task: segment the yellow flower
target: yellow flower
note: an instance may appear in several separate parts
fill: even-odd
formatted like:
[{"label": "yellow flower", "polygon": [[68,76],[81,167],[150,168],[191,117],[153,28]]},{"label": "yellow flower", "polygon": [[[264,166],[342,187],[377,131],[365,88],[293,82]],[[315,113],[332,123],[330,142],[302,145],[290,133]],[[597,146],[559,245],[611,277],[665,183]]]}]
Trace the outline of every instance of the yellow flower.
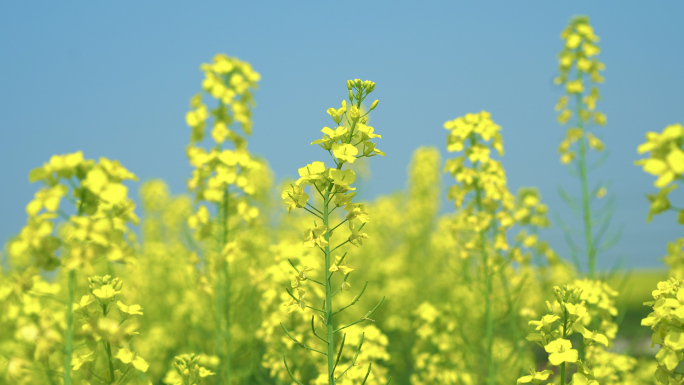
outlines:
[{"label": "yellow flower", "polygon": [[304,310],[306,309],[306,302],[304,299],[304,297],[306,293],[304,290],[298,289],[297,288],[298,294],[298,300],[292,298],[288,304],[285,305],[288,307],[288,313],[290,314],[299,309]]},{"label": "yellow flower", "polygon": [[128,306],[121,302],[122,301],[117,301],[117,306],[121,312],[131,315],[143,315],[142,308],[141,306],[136,304]]},{"label": "yellow flower", "polygon": [[358,153],[358,149],[350,144],[340,144],[334,143],[332,146],[332,152],[334,156],[342,162],[347,162],[352,163],[356,160],[356,156]]},{"label": "yellow flower", "polygon": [[291,287],[296,289],[299,285],[299,283],[307,280],[307,275],[305,274],[309,271],[313,271],[315,269],[311,267],[304,267],[291,281]]},{"label": "yellow flower", "polygon": [[142,372],[146,372],[149,367],[149,365],[143,358],[132,352],[126,348],[121,348],[117,353],[115,357],[125,364],[131,364],[138,370]]},{"label": "yellow flower", "polygon": [[320,247],[324,247],[328,245],[328,242],[323,238],[327,230],[327,226],[321,225],[314,228],[305,229],[303,233],[304,237],[303,248],[313,248],[315,244]]},{"label": "yellow flower", "polygon": [[551,354],[549,356],[549,361],[552,365],[557,366],[564,362],[575,363],[578,359],[578,351],[572,348],[572,343],[568,340],[560,338],[555,340],[548,343],[545,347],[546,352]]},{"label": "yellow flower", "polygon": [[349,273],[355,269],[350,265],[348,265],[344,262],[340,263],[342,257],[338,256],[335,257],[335,262],[329,269],[330,273],[331,272],[341,271],[345,275]]},{"label": "yellow flower", "polygon": [[530,370],[530,375],[525,376],[521,377],[517,380],[516,384],[520,384],[529,383],[538,384],[548,379],[549,375],[553,373],[551,370],[545,370],[541,372],[537,372],[533,369]]},{"label": "yellow flower", "polygon": [[300,177],[295,184],[299,185],[303,182],[305,182],[304,187],[308,183],[314,182],[323,178],[322,174],[326,168],[324,162],[316,161],[302,168],[299,168],[298,170]]}]

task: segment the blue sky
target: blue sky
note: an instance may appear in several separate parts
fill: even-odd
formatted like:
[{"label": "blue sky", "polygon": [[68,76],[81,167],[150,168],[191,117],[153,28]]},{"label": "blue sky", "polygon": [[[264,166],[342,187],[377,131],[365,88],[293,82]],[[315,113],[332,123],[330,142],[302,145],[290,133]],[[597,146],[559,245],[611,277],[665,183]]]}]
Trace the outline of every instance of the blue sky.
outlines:
[{"label": "blue sky", "polygon": [[[579,196],[579,185],[558,162],[557,146],[563,136],[553,108],[562,91],[551,82],[557,72],[556,56],[563,44],[558,35],[573,15],[588,14],[600,40],[606,81],[600,88],[604,99],[597,106],[608,116],[608,125],[598,131],[611,155],[605,165],[591,176],[593,181],[610,180],[619,205],[613,222],[625,224],[624,234],[618,246],[600,257],[599,267],[608,267],[621,255],[634,267],[660,266],[658,259],[665,254],[666,243],[682,235],[674,215],[663,215],[646,225],[648,204],[643,194],[654,191],[653,178],[632,164],[645,134],[684,120],[682,108],[684,31],[681,27],[682,2],[595,2],[503,1],[422,3],[395,1],[357,2],[127,2],[12,2],[0,4],[0,181],[0,242],[19,232],[27,217],[23,209],[39,186],[28,184],[27,173],[54,155],[82,150],[87,158],[107,157],[119,160],[143,181],[162,177],[175,193],[183,193],[191,169],[183,152],[190,134],[184,120],[190,97],[199,90],[202,76],[198,66],[220,52],[250,62],[262,76],[254,110],[254,132],[249,145],[252,152],[266,156],[278,179],[296,174],[297,168],[321,158],[320,150],[308,143],[321,136],[319,130],[332,122],[324,111],[346,97],[345,81],[353,77],[376,81],[375,97],[381,101],[371,123],[383,137],[377,144],[388,156],[370,161],[373,175],[361,197],[367,200],[405,187],[407,162],[418,145],[437,146],[446,159],[444,122],[470,112],[488,111],[503,130],[506,154],[503,159],[511,190],[524,186],[537,186],[552,211],[574,224],[556,190],[559,185]],[[560,229],[556,226],[543,235],[560,253],[568,255]]]}]

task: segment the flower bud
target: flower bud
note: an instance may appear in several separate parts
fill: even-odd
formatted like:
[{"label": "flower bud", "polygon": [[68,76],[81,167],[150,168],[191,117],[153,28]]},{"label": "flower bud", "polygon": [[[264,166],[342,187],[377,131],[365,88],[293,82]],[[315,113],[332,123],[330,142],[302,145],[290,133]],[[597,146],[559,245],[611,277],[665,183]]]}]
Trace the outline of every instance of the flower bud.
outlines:
[{"label": "flower bud", "polygon": [[371,104],[370,109],[371,110],[372,110],[376,108],[378,104],[379,100],[376,100]]},{"label": "flower bud", "polygon": [[352,91],[350,89],[349,91],[349,98],[350,102],[353,102],[353,98],[354,96]]},{"label": "flower bud", "polygon": [[553,308],[550,302],[547,299],[546,304],[546,306],[547,310],[551,313],[553,313]]},{"label": "flower bud", "polygon": [[356,106],[352,106],[349,112],[349,116],[352,121],[358,121],[360,117],[360,111]]},{"label": "flower bud", "polygon": [[360,79],[355,79],[354,82],[357,88],[361,88],[363,83],[362,82]]},{"label": "flower bud", "polygon": [[375,87],[375,82],[371,82],[370,85],[369,89],[368,90],[369,93],[373,91]]},{"label": "flower bud", "polygon": [[364,82],[363,80],[362,86],[363,88],[368,89],[370,86],[370,82],[369,80],[365,80]]},{"label": "flower bud", "polygon": [[352,91],[351,90],[353,86],[353,82],[350,80],[347,81],[347,86],[348,90]]}]

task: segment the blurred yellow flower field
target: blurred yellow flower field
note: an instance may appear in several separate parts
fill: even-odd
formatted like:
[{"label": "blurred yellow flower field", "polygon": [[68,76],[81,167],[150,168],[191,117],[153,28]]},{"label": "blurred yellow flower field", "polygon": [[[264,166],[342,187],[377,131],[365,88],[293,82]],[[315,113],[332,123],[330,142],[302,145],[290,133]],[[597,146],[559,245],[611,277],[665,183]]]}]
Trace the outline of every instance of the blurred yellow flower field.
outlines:
[{"label": "blurred yellow flower field", "polygon": [[[326,119],[300,140],[302,148],[316,145],[317,157],[297,170],[298,179],[277,183],[268,163],[280,161],[248,150],[249,137],[266,134],[251,121],[260,75],[248,62],[221,53],[199,67],[205,75],[185,114],[190,140],[184,151],[193,170],[187,177],[188,194],[172,195],[162,179],[142,183],[137,207],[127,186],[139,178],[118,161],[79,152],[55,155],[27,173],[36,195],[26,206],[27,223],[5,247],[6,268],[0,271],[0,383],[16,385],[90,385],[386,384],[493,385],[498,384],[627,385],[684,383],[684,238],[672,239],[664,259],[669,271],[599,271],[597,261],[620,235],[611,229],[612,190],[593,182],[588,155],[611,147],[600,138],[608,117],[598,110],[604,69],[599,38],[586,17],[576,17],[562,30],[556,84],[565,91],[556,105],[558,123],[565,134],[558,147],[559,163],[572,167],[578,183],[561,189],[565,202],[580,214],[582,229],[572,232],[562,221],[571,255],[559,255],[539,233],[550,226],[549,208],[534,185],[510,191],[505,172],[504,128],[496,123],[502,118],[482,109],[457,117],[445,110],[443,130],[450,159],[441,159],[439,148],[419,147],[413,152],[406,189],[371,201],[361,201],[362,178],[377,156],[392,158],[377,147],[388,127],[373,127],[372,116],[383,114],[383,102],[371,97],[377,83],[361,79],[339,80],[339,99],[329,100]],[[674,122],[665,128],[644,127],[645,142],[634,151],[634,164],[655,177],[653,186],[642,186],[650,205],[648,219],[668,211],[677,211],[677,226],[684,225],[684,209],[671,202],[684,178],[684,125]],[[444,172],[453,178],[446,194],[453,207],[440,215],[440,183]]]}]

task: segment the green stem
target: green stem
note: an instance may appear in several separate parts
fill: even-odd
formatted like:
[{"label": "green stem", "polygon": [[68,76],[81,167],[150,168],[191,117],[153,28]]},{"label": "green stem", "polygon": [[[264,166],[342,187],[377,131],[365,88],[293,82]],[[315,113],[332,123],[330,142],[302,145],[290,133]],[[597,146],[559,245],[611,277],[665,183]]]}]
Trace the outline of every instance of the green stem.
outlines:
[{"label": "green stem", "polygon": [[229,267],[227,259],[223,255],[223,251],[228,241],[228,219],[229,191],[226,187],[221,203],[217,205],[217,212],[219,229],[218,230],[218,251],[217,266],[218,270],[217,283],[217,304],[216,308],[217,312],[217,340],[216,349],[217,355],[220,359],[218,371],[218,380],[220,384],[229,383],[230,377],[230,346],[229,313],[229,302],[227,298],[229,294]]},{"label": "green stem", "polygon": [[[325,300],[325,310],[327,338],[328,343],[327,348],[328,374],[328,385],[335,385],[334,371],[335,365],[334,340],[333,315],[332,304],[332,293],[331,276],[326,273],[325,286],[326,299]],[[328,187],[325,192],[324,196],[323,217],[323,224],[328,228],[329,222],[329,213],[330,193],[331,187]],[[331,253],[329,245],[330,237],[329,228],[324,235],[326,241],[325,252],[325,272],[329,271],[331,264]]]},{"label": "green stem", "polygon": [[[487,368],[487,384],[494,385],[496,380],[493,358],[493,340],[494,328],[491,307],[491,297],[492,285],[488,263],[488,256],[486,248],[486,233],[487,229],[483,229],[479,231],[483,264],[485,285],[485,332],[486,346]],[[476,203],[477,209],[479,213],[483,212],[482,195],[482,191],[480,187],[479,179],[475,181]],[[471,136],[471,144],[474,145],[476,144],[475,138]],[[476,174],[478,170],[478,164],[473,164]]]},{"label": "green stem", "polygon": [[[590,204],[590,200],[586,159],[587,145],[585,132],[578,141],[578,172],[581,182],[584,231],[588,261],[589,277],[593,279],[595,275],[596,267],[596,251],[592,235],[591,211]],[[580,111],[582,106],[581,99],[581,93],[576,94],[576,111],[578,124],[578,128],[584,130],[584,124],[580,115]],[[581,80],[581,73],[578,73],[578,79]]]},{"label": "green stem", "polygon": [[68,274],[68,293],[67,304],[66,325],[65,348],[64,368],[63,373],[64,385],[71,385],[71,379],[70,375],[72,354],[73,352],[73,305],[75,281],[75,270],[71,269]]},{"label": "green stem", "polygon": [[[71,377],[70,375],[73,350],[73,306],[75,286],[75,269],[70,269],[68,276],[68,292],[67,305],[66,322],[65,345],[65,353],[63,369],[63,375],[64,385],[71,385]],[[81,189],[77,210],[77,216],[81,216],[83,213],[84,193]],[[78,189],[70,179],[69,181],[73,189]]]},{"label": "green stem", "polygon": [[[564,322],[563,329],[562,338],[565,339],[567,335],[567,325],[568,315],[567,308],[564,308]],[[560,385],[565,385],[566,377],[566,362],[561,363],[561,380]]]},{"label": "green stem", "polygon": [[112,356],[111,348],[111,344],[107,341],[105,341],[106,352],[108,357],[108,363],[110,374],[110,384],[114,382],[115,377],[114,376],[114,372]]}]

